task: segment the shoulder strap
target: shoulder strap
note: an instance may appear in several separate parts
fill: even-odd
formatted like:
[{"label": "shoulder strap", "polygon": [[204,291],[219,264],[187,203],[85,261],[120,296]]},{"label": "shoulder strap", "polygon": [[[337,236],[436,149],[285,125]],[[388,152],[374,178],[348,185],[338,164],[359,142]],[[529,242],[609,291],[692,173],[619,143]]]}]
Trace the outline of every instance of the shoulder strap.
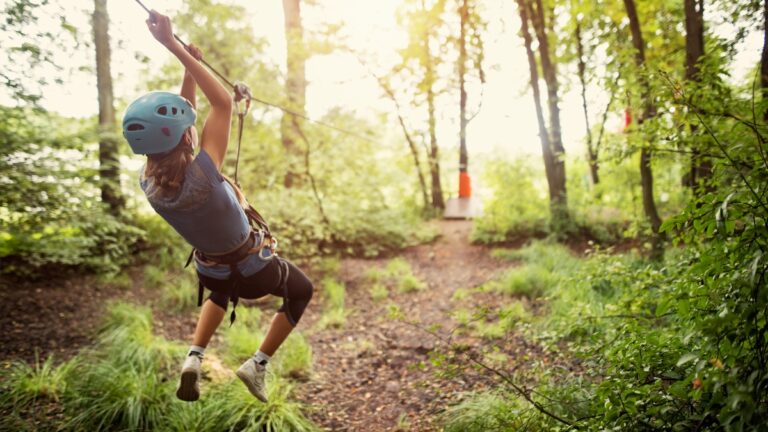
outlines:
[{"label": "shoulder strap", "polygon": [[253,206],[248,203],[247,207],[242,208],[252,225],[256,223],[256,227],[262,230],[269,236],[271,236],[270,230],[268,225],[264,219],[260,214]]}]

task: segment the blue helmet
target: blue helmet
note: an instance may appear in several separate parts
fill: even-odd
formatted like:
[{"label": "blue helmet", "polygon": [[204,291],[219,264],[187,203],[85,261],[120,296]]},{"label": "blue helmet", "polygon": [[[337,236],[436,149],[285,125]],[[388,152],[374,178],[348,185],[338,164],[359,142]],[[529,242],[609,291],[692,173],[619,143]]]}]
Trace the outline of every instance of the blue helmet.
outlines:
[{"label": "blue helmet", "polygon": [[154,154],[163,153],[171,150],[178,145],[186,129],[195,124],[196,116],[195,110],[187,99],[177,94],[168,92],[150,92],[136,99],[129,105],[124,113],[122,127],[124,136],[135,154]]}]

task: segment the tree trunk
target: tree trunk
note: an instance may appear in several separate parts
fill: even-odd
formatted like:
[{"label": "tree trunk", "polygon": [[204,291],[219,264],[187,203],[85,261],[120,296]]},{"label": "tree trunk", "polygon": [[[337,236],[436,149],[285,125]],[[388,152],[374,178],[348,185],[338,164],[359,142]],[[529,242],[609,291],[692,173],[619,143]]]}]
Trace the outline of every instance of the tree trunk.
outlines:
[{"label": "tree trunk", "polygon": [[[699,63],[704,54],[704,0],[684,0],[686,39],[686,52],[685,79],[690,82],[697,83],[701,81]],[[701,150],[699,144],[694,141],[691,146],[692,155],[690,172],[686,176],[687,180],[685,184],[693,189],[695,194],[700,194],[703,189],[698,186],[699,182],[706,181],[711,175],[712,166],[710,160],[701,156]],[[691,136],[696,137],[697,127],[694,123],[691,127]]]},{"label": "tree trunk", "polygon": [[[763,97],[763,101],[768,100],[768,0],[765,0],[763,9],[764,23],[764,43],[761,58],[761,78],[760,82]],[[763,114],[764,122],[768,123],[768,110],[767,108]]]},{"label": "tree trunk", "polygon": [[466,43],[467,24],[469,19],[468,0],[462,0],[459,10],[460,20],[459,56],[458,63],[458,70],[460,89],[460,150],[459,167],[460,173],[467,173],[468,163],[468,157],[466,145],[466,131],[468,122],[466,110],[467,100],[467,94],[465,86],[467,54]]},{"label": "tree trunk", "polygon": [[[431,177],[431,191],[432,205],[433,209],[442,212],[445,207],[442,191],[440,175],[439,156],[439,152],[436,134],[435,93],[433,87],[435,82],[434,59],[430,50],[430,38],[429,33],[430,29],[428,27],[424,29],[423,51],[423,66],[425,71],[425,75],[423,83],[426,90],[428,113],[428,128],[430,141],[430,145],[428,155],[428,161]],[[427,10],[423,0],[421,3],[423,11]]]},{"label": "tree trunk", "polygon": [[426,44],[427,56],[426,65],[427,63],[427,79],[429,84],[427,88],[428,120],[428,125],[430,141],[429,163],[431,178],[431,184],[432,206],[434,209],[442,211],[445,207],[441,185],[439,159],[439,153],[436,134],[435,94],[433,89],[434,75],[432,60],[429,53],[428,43]]},{"label": "tree trunk", "polygon": [[[305,110],[306,88],[305,64],[307,55],[303,40],[303,30],[300,11],[300,0],[283,0],[283,7],[285,18],[285,29],[287,53],[287,67],[286,82],[287,108],[304,116]],[[289,188],[294,186],[300,176],[301,170],[299,166],[301,153],[297,143],[300,136],[300,130],[303,120],[292,114],[284,112],[281,122],[281,134],[283,146],[286,153],[287,169],[284,181],[285,187]]]},{"label": "tree trunk", "polygon": [[[640,155],[640,168],[643,208],[652,230],[652,256],[659,258],[663,253],[663,238],[659,230],[661,222],[655,203],[653,189],[653,174],[651,166],[652,153],[648,146],[643,145]],[[644,121],[656,116],[656,109],[647,79],[644,73],[645,66],[644,45],[640,25],[635,6],[634,0],[624,0],[625,5],[630,23],[632,41],[635,48],[635,62],[640,74],[640,84],[645,107],[638,119],[638,126],[642,125]]]},{"label": "tree trunk", "polygon": [[699,81],[699,67],[698,63],[704,54],[704,23],[703,18],[704,8],[704,4],[703,0],[684,0],[686,37],[686,55],[685,76],[686,80],[693,81]]},{"label": "tree trunk", "polygon": [[552,218],[554,225],[559,228],[566,227],[570,219],[567,204],[565,153],[562,142],[558,91],[558,84],[556,66],[551,59],[546,30],[546,22],[544,8],[541,0],[530,0],[528,11],[538,40],[542,71],[547,88],[547,94],[550,122],[550,144],[552,155],[552,168],[550,181],[550,187]]},{"label": "tree trunk", "polygon": [[119,153],[118,148],[119,143],[115,129],[115,115],[113,103],[113,91],[110,67],[110,49],[108,28],[109,22],[106,6],[106,0],[94,0],[93,31],[96,54],[97,83],[99,110],[99,171],[102,202],[108,205],[110,212],[115,215],[119,215],[124,206],[124,202],[120,188]]},{"label": "tree trunk", "polygon": [[577,45],[578,65],[578,74],[581,87],[582,106],[584,114],[587,137],[587,148],[588,162],[590,169],[592,184],[595,185],[599,183],[599,167],[597,161],[597,154],[593,146],[593,139],[590,125],[587,101],[586,96],[586,65],[584,57],[584,51],[582,42],[581,27],[581,23],[577,21],[575,29],[575,36]]},{"label": "tree trunk", "polygon": [[544,117],[540,93],[538,67],[535,54],[532,48],[532,37],[529,28],[528,6],[525,3],[526,0],[516,0],[518,5],[518,9],[521,20],[521,33],[523,38],[529,65],[530,81],[535,108],[541,144],[546,176],[548,181],[550,200],[550,206],[556,194],[555,184],[552,180],[553,176],[554,159],[550,144],[549,134]]}]

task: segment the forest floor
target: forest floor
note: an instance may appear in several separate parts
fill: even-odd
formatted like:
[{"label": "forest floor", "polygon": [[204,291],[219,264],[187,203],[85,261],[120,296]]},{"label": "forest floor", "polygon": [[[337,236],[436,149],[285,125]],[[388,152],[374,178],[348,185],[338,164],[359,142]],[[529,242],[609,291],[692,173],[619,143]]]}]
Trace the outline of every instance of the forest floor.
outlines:
[{"label": "forest floor", "polygon": [[[438,430],[439,415],[447,406],[460,400],[466,393],[493,385],[493,378],[487,373],[468,373],[452,378],[443,376],[430,362],[430,354],[446,348],[443,337],[472,347],[490,343],[467,333],[458,334],[452,331],[458,325],[450,313],[455,310],[498,306],[503,300],[499,295],[488,293],[472,294],[459,300],[453,296],[456,290],[474,288],[498,277],[514,263],[492,257],[490,247],[469,244],[469,236],[472,226],[470,221],[441,221],[437,223],[439,235],[434,242],[405,249],[400,255],[411,265],[414,275],[427,284],[423,290],[405,293],[391,291],[387,299],[373,301],[365,276],[368,268],[384,266],[390,259],[342,259],[338,277],[346,286],[345,310],[349,312],[341,328],[322,329],[317,325],[323,314],[322,292],[317,292],[298,328],[309,339],[314,355],[314,370],[310,378],[299,386],[298,398],[309,406],[308,416],[321,427],[336,431]],[[33,361],[37,351],[41,359],[53,353],[59,359],[67,358],[92,341],[108,299],[119,298],[142,304],[154,304],[158,294],[142,286],[141,268],[132,268],[133,289],[101,286],[96,278],[86,277],[32,284],[13,284],[6,281],[0,284],[0,358]],[[524,368],[533,361],[556,361],[519,335],[513,334],[493,343],[511,360],[503,368],[508,371]],[[195,312],[182,315],[154,308],[156,330],[168,337],[185,341],[191,338],[196,318]],[[388,313],[395,304],[406,319],[393,319]]]}]

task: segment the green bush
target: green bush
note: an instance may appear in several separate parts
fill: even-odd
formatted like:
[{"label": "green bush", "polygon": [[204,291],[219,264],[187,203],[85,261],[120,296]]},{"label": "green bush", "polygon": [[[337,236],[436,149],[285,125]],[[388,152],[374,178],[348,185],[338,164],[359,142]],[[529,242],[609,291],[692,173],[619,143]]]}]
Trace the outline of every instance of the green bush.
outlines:
[{"label": "green bush", "polygon": [[[566,236],[591,239],[601,244],[613,244],[621,241],[625,238],[648,234],[649,229],[643,209],[637,200],[641,193],[637,170],[639,158],[636,152],[632,157],[621,153],[616,157],[606,158],[600,161],[601,182],[593,186],[589,177],[589,167],[583,159],[576,157],[566,158],[568,204],[571,217],[570,226],[552,227],[548,217],[550,212],[546,178],[541,160],[537,158],[523,157],[508,161],[495,161],[489,164],[485,181],[493,190],[492,198],[486,202],[483,213],[475,222],[472,239],[484,243],[498,243],[533,236],[553,235],[559,238]],[[678,187],[686,167],[676,160],[656,157],[654,161],[654,187],[658,197],[658,208],[663,219],[682,211],[690,196],[689,190]],[[605,151],[624,152],[623,136],[608,136],[613,140],[617,140],[616,149],[607,146]]]},{"label": "green bush", "polygon": [[85,121],[65,118],[49,113],[29,109],[0,107],[0,193],[0,223],[3,227],[0,237],[0,273],[27,278],[41,278],[63,270],[74,271],[84,269],[88,271],[115,272],[132,260],[136,247],[144,232],[129,222],[130,217],[118,218],[108,213],[101,202],[97,173],[97,151],[95,134]]},{"label": "green bush", "polygon": [[471,236],[473,240],[485,243],[493,243],[506,241],[521,236],[529,236],[547,232],[548,199],[546,193],[546,184],[539,180],[545,178],[542,170],[533,168],[541,165],[523,158],[508,162],[498,161],[488,164],[485,181],[494,191],[493,198],[485,203],[482,215],[474,221],[473,231]]},{"label": "green bush", "polygon": [[509,269],[500,279],[486,284],[482,289],[490,289],[510,296],[522,296],[533,299],[547,295],[554,290],[564,276],[568,275],[578,267],[578,260],[572,256],[566,247],[555,243],[539,241],[533,241],[524,248],[515,250],[496,249],[492,252],[492,256],[514,261],[522,261],[523,265]]},{"label": "green bush", "polygon": [[526,265],[514,268],[508,271],[501,281],[495,282],[492,285],[494,290],[510,296],[523,296],[531,299],[535,299],[546,295],[558,281],[558,276],[543,266],[535,265]]}]

